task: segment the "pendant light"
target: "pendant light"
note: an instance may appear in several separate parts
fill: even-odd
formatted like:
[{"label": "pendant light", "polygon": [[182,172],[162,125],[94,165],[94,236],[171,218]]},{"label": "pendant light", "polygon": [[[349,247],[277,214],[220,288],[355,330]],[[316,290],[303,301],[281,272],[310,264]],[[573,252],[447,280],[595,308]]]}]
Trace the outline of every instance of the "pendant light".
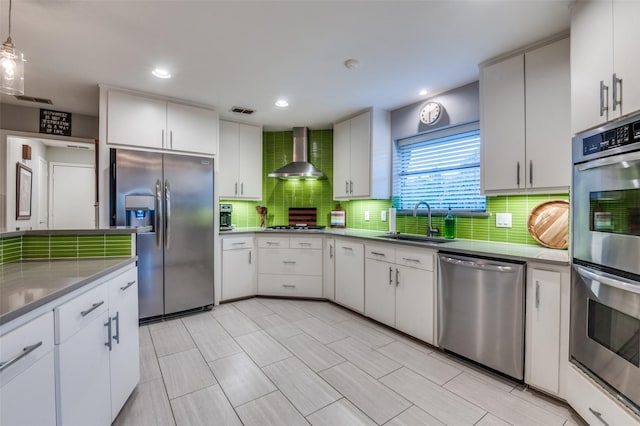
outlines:
[{"label": "pendant light", "polygon": [[20,95],[24,94],[24,57],[22,53],[14,47],[11,37],[11,24],[12,0],[9,0],[9,14],[8,23],[9,35],[7,39],[0,48],[0,93],[15,95]]}]

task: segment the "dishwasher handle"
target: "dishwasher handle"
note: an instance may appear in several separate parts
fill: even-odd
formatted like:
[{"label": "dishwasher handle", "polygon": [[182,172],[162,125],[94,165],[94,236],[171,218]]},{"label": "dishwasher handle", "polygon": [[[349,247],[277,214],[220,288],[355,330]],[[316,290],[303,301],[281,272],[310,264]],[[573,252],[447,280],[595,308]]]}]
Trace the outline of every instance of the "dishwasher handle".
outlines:
[{"label": "dishwasher handle", "polygon": [[487,263],[482,263],[470,260],[466,260],[450,257],[440,256],[441,261],[459,266],[484,270],[500,272],[514,272],[516,268],[509,266]]}]

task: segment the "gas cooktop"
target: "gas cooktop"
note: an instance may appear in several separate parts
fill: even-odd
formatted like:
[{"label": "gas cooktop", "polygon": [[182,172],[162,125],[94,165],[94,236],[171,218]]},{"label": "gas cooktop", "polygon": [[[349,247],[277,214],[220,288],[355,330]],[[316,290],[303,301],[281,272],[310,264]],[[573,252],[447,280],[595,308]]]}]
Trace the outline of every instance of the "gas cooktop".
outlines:
[{"label": "gas cooktop", "polygon": [[325,229],[325,226],[310,225],[304,224],[298,224],[294,225],[284,225],[270,226],[265,229],[271,231],[292,231],[290,230],[297,231],[316,231]]}]

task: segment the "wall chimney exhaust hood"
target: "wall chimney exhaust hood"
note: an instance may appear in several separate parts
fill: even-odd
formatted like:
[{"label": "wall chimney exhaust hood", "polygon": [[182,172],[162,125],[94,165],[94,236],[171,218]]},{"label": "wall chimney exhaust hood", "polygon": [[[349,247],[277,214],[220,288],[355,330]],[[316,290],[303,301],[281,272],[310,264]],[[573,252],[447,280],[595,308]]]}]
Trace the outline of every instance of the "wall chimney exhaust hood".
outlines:
[{"label": "wall chimney exhaust hood", "polygon": [[305,127],[293,127],[293,161],[282,167],[268,174],[269,177],[276,177],[285,180],[289,180],[302,179],[307,180],[324,179],[326,178],[322,172],[310,163],[308,161],[308,129]]}]

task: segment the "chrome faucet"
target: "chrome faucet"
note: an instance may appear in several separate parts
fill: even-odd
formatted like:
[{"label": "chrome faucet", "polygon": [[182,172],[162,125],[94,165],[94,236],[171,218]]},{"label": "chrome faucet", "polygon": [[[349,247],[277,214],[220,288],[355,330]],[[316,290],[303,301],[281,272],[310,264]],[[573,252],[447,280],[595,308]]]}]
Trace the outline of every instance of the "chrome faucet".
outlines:
[{"label": "chrome faucet", "polygon": [[432,237],[434,233],[435,234],[438,234],[440,230],[432,228],[432,223],[431,208],[429,204],[425,201],[418,201],[414,207],[413,212],[413,216],[416,217],[417,215],[418,208],[420,205],[424,205],[427,207],[428,211],[427,237]]}]

